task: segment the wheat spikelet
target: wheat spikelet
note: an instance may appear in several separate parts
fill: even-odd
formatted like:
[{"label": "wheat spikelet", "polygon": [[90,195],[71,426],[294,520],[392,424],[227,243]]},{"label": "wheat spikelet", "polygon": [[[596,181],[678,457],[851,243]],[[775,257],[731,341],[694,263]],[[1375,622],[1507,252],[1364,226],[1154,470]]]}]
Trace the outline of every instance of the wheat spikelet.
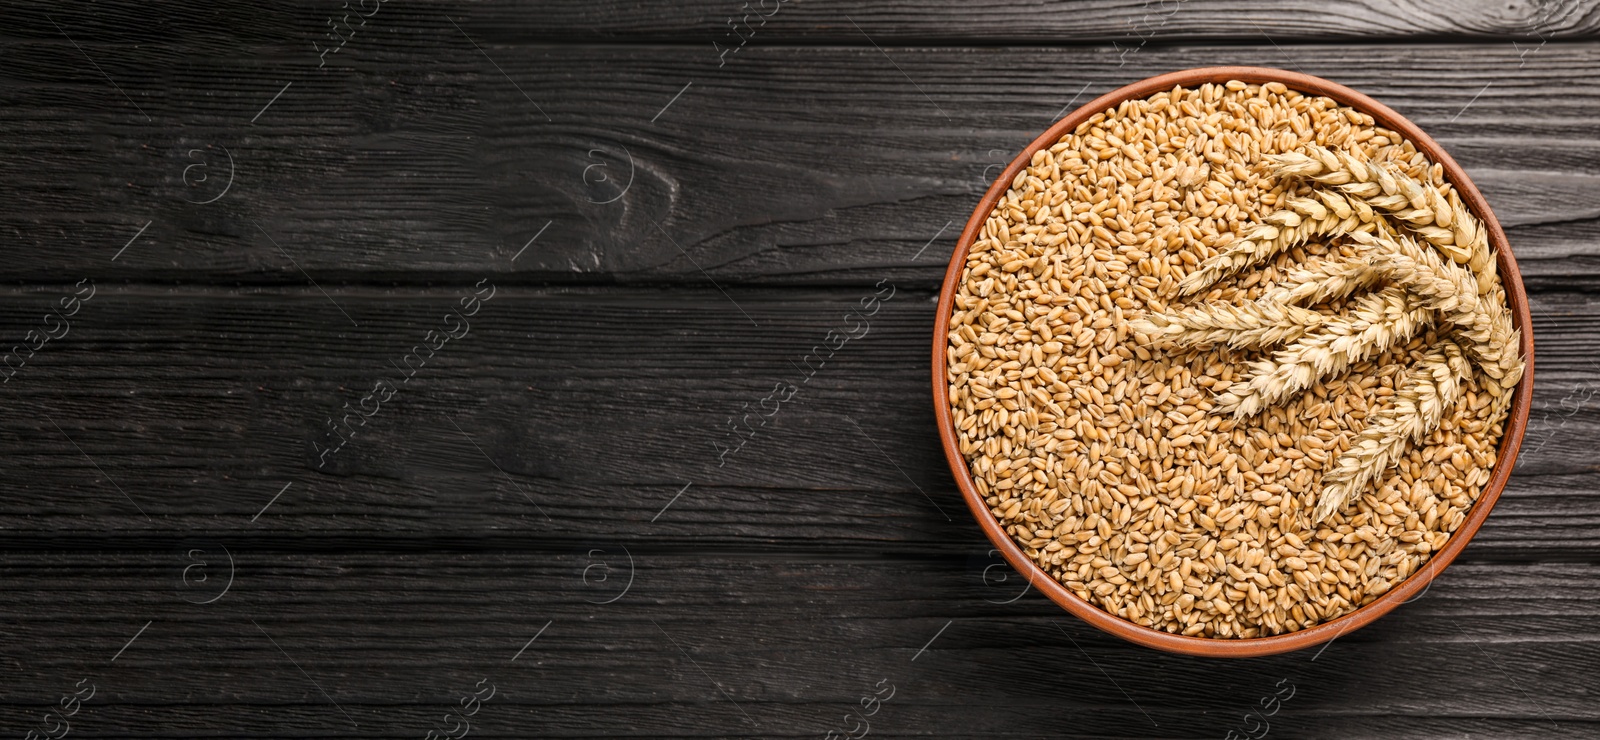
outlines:
[{"label": "wheat spikelet", "polygon": [[1324,488],[1313,514],[1313,520],[1319,523],[1357,497],[1367,486],[1401,457],[1410,444],[1420,443],[1427,434],[1437,428],[1446,410],[1457,402],[1461,394],[1461,383],[1471,371],[1458,344],[1444,339],[1415,366],[1408,371],[1395,394],[1393,405],[1373,412],[1346,452],[1337,459],[1323,477]]},{"label": "wheat spikelet", "polygon": [[1288,209],[1304,216],[1314,216],[1321,213],[1329,213],[1342,219],[1353,217],[1370,228],[1357,229],[1362,232],[1375,232],[1380,234],[1393,235],[1397,231],[1383,214],[1376,211],[1371,205],[1362,199],[1332,190],[1320,189],[1312,192],[1312,197],[1302,198],[1287,198],[1285,203]]},{"label": "wheat spikelet", "polygon": [[1407,341],[1427,323],[1430,311],[1399,287],[1390,287],[1363,296],[1356,301],[1350,316],[1326,317],[1321,326],[1274,354],[1273,360],[1253,363],[1244,378],[1215,398],[1216,408],[1223,413],[1231,412],[1240,418],[1252,415],[1346,369],[1349,365],[1385,351],[1398,342]]},{"label": "wheat spikelet", "polygon": [[1256,301],[1242,305],[1215,303],[1198,306],[1181,311],[1151,313],[1145,318],[1132,321],[1129,328],[1137,334],[1144,334],[1155,343],[1186,347],[1207,344],[1225,344],[1234,349],[1270,346],[1293,340],[1322,323],[1324,317],[1318,312],[1280,302]]},{"label": "wheat spikelet", "polygon": [[1504,395],[1509,398],[1511,391],[1521,379],[1525,369],[1525,364],[1520,354],[1520,333],[1514,326],[1503,288],[1498,283],[1488,294],[1480,296],[1480,303],[1484,308],[1486,327],[1482,329],[1482,341],[1475,341],[1472,348],[1479,361],[1479,367],[1488,375],[1496,380],[1498,387],[1493,383],[1485,384],[1485,390],[1497,397]]},{"label": "wheat spikelet", "polygon": [[1452,223],[1458,226],[1462,224],[1472,224],[1473,234],[1467,261],[1468,266],[1478,277],[1480,295],[1498,289],[1503,291],[1503,287],[1497,276],[1497,263],[1489,247],[1487,228],[1481,224],[1460,199],[1459,194],[1453,190],[1448,194]]},{"label": "wheat spikelet", "polygon": [[1514,395],[1514,383],[1511,388],[1506,389],[1494,397],[1491,402],[1490,411],[1486,421],[1488,425],[1500,424],[1505,418]]}]

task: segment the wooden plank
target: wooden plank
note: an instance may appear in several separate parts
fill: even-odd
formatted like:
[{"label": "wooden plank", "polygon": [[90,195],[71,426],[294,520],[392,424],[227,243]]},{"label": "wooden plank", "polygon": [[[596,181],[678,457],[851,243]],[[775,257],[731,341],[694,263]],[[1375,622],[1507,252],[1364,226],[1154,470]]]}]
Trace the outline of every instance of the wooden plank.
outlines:
[{"label": "wooden plank", "polygon": [[[1069,732],[1089,736],[1146,733],[1169,737],[1221,736],[1264,696],[1295,687],[1271,723],[1287,736],[1341,737],[1390,717],[1407,727],[1438,716],[1447,726],[1509,727],[1542,722],[1546,733],[1575,736],[1600,722],[1592,697],[1600,682],[1587,667],[1600,657],[1600,588],[1595,565],[1465,563],[1453,568],[1419,599],[1370,627],[1344,636],[1323,649],[1245,661],[1221,661],[1157,654],[1091,630],[1039,596],[984,578],[988,560],[928,557],[837,560],[809,548],[754,555],[631,549],[631,571],[619,552],[352,553],[328,556],[236,549],[233,588],[210,604],[193,604],[216,587],[182,580],[187,555],[181,546],[163,552],[70,554],[7,553],[0,571],[10,670],[0,693],[0,724],[24,727],[83,679],[97,690],[73,724],[86,734],[126,736],[193,734],[234,737],[419,736],[483,680],[497,691],[473,719],[474,728],[490,736],[817,736],[832,728],[873,687],[896,687],[870,723],[884,735],[925,734],[932,726],[948,736],[1058,735],[1062,716],[1074,717]],[[1421,664],[1447,667],[1423,682],[1370,668]],[[598,562],[615,568],[600,582]]]},{"label": "wooden plank", "polygon": [[1520,38],[1536,46],[1542,40],[1590,36],[1600,29],[1600,18],[1590,5],[1574,0],[1510,5],[1482,0],[1458,0],[1448,3],[1339,0],[1278,5],[1271,14],[1239,2],[1048,0],[1018,3],[786,0],[695,0],[645,4],[615,0],[541,2],[535,11],[508,0],[462,6],[438,0],[408,3],[359,2],[349,8],[302,0],[265,5],[226,0],[216,3],[176,2],[147,9],[130,3],[83,10],[36,1],[13,4],[0,28],[16,38],[54,35],[45,13],[87,40],[131,44],[178,37],[215,45],[294,41],[306,47],[332,32],[326,22],[346,17],[354,30],[347,53],[352,55],[386,37],[409,37],[437,29],[449,15],[470,31],[496,42],[594,43],[600,41],[696,43],[705,48],[792,42],[857,44],[928,43],[1117,43],[1125,48],[1181,40],[1275,39],[1279,43],[1328,38]]},{"label": "wooden plank", "polygon": [[[1037,0],[1025,3],[914,3],[903,0],[869,0],[865,2],[801,2],[729,3],[724,0],[701,0],[649,8],[615,0],[584,7],[575,3],[540,17],[545,28],[605,30],[606,38],[717,41],[722,47],[803,40],[815,43],[955,43],[968,42],[1052,44],[1115,41],[1125,48],[1177,40],[1212,39],[1259,39],[1265,34],[1278,41],[1358,37],[1409,38],[1484,38],[1527,37],[1537,44],[1540,38],[1589,37],[1600,31],[1600,17],[1591,6],[1568,0],[1548,4],[1507,6],[1478,1],[1442,5],[1417,2],[1386,3],[1351,0],[1277,7],[1270,15],[1248,4],[1150,0],[1138,2]],[[484,30],[508,41],[526,38],[515,3],[503,2],[476,15]]]},{"label": "wooden plank", "polygon": [[[315,290],[245,290],[103,286],[80,310],[68,335],[47,345],[3,387],[11,413],[0,424],[9,473],[0,480],[0,524],[14,539],[44,546],[117,547],[183,532],[229,533],[310,547],[409,539],[414,548],[457,547],[480,536],[500,546],[547,538],[569,543],[599,536],[752,547],[801,542],[846,549],[892,544],[905,553],[956,541],[957,553],[979,545],[937,445],[925,367],[933,307],[929,293],[903,289],[889,296],[886,285],[826,290],[734,288],[726,296],[716,290],[501,288],[471,319],[471,327],[420,367],[405,358],[431,332],[448,328],[443,318],[466,287],[425,292],[330,287],[327,297]],[[1534,298],[1540,351],[1532,437],[1513,482],[1469,557],[1594,560],[1600,476],[1586,441],[1600,432],[1600,369],[1591,364],[1600,318],[1600,297],[1542,293]],[[806,358],[862,299],[880,292],[889,299],[824,365]],[[12,291],[0,319],[14,334],[31,327],[64,289]],[[752,410],[773,412],[743,447],[724,456],[716,447],[737,445],[729,421]],[[785,401],[759,403],[785,382],[797,388]],[[341,420],[364,399],[371,416]],[[381,379],[395,386],[387,399],[373,392]]]},{"label": "wooden plank", "polygon": [[1462,161],[1503,218],[1531,285],[1575,289],[1599,277],[1600,135],[1592,114],[1600,101],[1600,43],[1553,43],[1534,53],[1508,42],[1489,46],[1328,44],[1281,49],[1271,45],[1152,48],[1127,56],[1086,48],[917,48],[753,47],[723,70],[698,46],[571,46],[474,44],[449,26],[351,55],[318,75],[295,71],[301,57],[278,43],[238,49],[156,43],[135,48],[87,42],[84,48],[153,119],[149,122],[59,38],[18,41],[9,48],[9,84],[0,95],[0,194],[10,205],[0,222],[17,255],[7,273],[16,281],[79,279],[270,284],[421,283],[493,274],[534,281],[831,284],[890,276],[934,286],[961,225],[1000,164],[1067,109],[1123,83],[1171,69],[1229,63],[1292,67],[1354,85],[1414,118]]}]

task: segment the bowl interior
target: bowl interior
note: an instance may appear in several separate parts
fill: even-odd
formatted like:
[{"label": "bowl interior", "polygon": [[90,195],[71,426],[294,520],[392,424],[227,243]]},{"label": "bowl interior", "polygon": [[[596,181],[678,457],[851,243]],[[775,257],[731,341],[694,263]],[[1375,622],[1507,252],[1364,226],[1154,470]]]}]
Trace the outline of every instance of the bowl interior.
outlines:
[{"label": "bowl interior", "polygon": [[[1533,374],[1533,341],[1526,293],[1504,232],[1482,195],[1450,155],[1416,125],[1370,97],[1327,80],[1290,71],[1255,67],[1213,67],[1180,71],[1154,77],[1114,90],[1084,105],[1055,124],[1023,150],[989,188],[963,230],[942,285],[934,334],[932,367],[934,406],[944,453],[968,507],[995,547],[1030,583],[1057,604],[1100,629],[1136,643],[1171,652],[1207,656],[1248,657],[1288,652],[1321,643],[1367,624],[1415,596],[1462,551],[1489,514],[1507,482],[1525,432],[1530,409]],[[997,522],[976,487],[959,448],[948,403],[948,385],[945,375],[949,322],[968,252],[993,208],[1036,151],[1050,146],[1090,117],[1125,100],[1143,98],[1179,85],[1188,88],[1230,80],[1258,83],[1279,82],[1302,93],[1324,96],[1375,117],[1377,124],[1401,134],[1443,168],[1450,183],[1487,228],[1514,321],[1520,333],[1526,370],[1516,390],[1492,475],[1462,523],[1424,567],[1370,603],[1337,618],[1295,632],[1259,638],[1208,638],[1183,636],[1137,625],[1114,615],[1072,593],[1029,559]]]}]

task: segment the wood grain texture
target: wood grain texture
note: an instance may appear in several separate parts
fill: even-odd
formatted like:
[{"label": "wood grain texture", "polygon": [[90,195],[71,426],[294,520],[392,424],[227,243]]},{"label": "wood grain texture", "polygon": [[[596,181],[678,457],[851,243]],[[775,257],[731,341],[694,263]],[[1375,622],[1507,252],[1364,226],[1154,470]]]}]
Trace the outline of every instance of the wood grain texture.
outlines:
[{"label": "wood grain texture", "polygon": [[1501,218],[1531,285],[1574,288],[1599,273],[1600,135],[1592,115],[1600,100],[1600,47],[1591,44],[1359,45],[1181,47],[1124,55],[1097,48],[753,48],[726,69],[699,47],[478,45],[441,19],[435,28],[350,41],[350,55],[316,74],[315,57],[277,45],[251,48],[86,44],[85,48],[154,120],[148,122],[59,36],[15,43],[0,124],[19,134],[0,143],[0,196],[12,205],[0,222],[18,259],[8,277],[31,282],[60,275],[146,281],[304,282],[301,268],[323,283],[415,284],[496,273],[524,280],[596,283],[635,281],[829,283],[891,273],[935,284],[961,224],[1002,164],[1067,108],[1127,82],[1174,69],[1230,63],[1291,67],[1350,85],[1394,107],[1430,132],[1465,166]]},{"label": "wood grain texture", "polygon": [[[934,306],[929,293],[901,288],[879,308],[861,334],[828,357],[824,339],[874,287],[848,289],[635,290],[502,288],[473,318],[469,333],[447,344],[407,382],[398,367],[466,288],[425,296],[371,289],[285,290],[183,292],[106,286],[84,305],[69,336],[47,346],[3,388],[15,413],[0,423],[9,461],[0,525],[28,541],[93,543],[199,532],[323,544],[415,540],[415,548],[482,536],[502,547],[530,537],[577,541],[596,536],[738,548],[809,542],[851,552],[940,548],[974,530],[938,450],[923,368]],[[1581,294],[1537,294],[1533,299],[1541,376],[1519,472],[1466,558],[1595,560],[1600,502],[1592,493],[1600,478],[1586,441],[1600,433],[1600,370],[1590,364],[1600,320],[1600,298]],[[323,459],[315,446],[337,444],[326,421],[356,407],[381,379],[399,388],[364,424],[355,416],[349,446]],[[63,289],[13,294],[22,310],[0,313],[5,325],[24,325]],[[749,413],[756,435],[731,456],[717,450],[738,445],[728,423]],[[764,421],[762,403],[781,383],[797,387]],[[52,505],[42,511],[34,497],[47,492]]]},{"label": "wood grain texture", "polygon": [[[1600,722],[1591,697],[1600,685],[1590,671],[1546,683],[1544,670],[1598,660],[1595,566],[1460,564],[1396,614],[1314,652],[1224,662],[1157,654],[1114,640],[1071,620],[1043,598],[989,576],[987,558],[921,557],[842,561],[808,549],[726,556],[663,550],[641,544],[630,550],[631,570],[619,549],[453,554],[362,553],[307,555],[236,548],[232,590],[210,605],[182,581],[183,549],[123,554],[10,555],[0,581],[18,613],[7,626],[22,647],[12,650],[0,721],[19,725],[83,678],[99,690],[73,724],[94,735],[173,733],[232,737],[417,736],[483,679],[498,690],[473,721],[484,736],[775,737],[821,736],[881,680],[896,689],[871,721],[874,733],[897,738],[940,734],[929,722],[977,737],[1086,735],[1220,737],[1276,686],[1295,689],[1271,723],[1287,737],[1348,737],[1388,725],[1399,733],[1537,730],[1543,736],[1582,737]],[[1374,663],[1450,665],[1427,682],[1372,680]],[[85,613],[70,623],[46,615],[61,609]],[[1063,706],[1082,711],[1066,729]],[[609,581],[598,581],[597,563],[610,566]]]},{"label": "wood grain texture", "polygon": [[326,17],[372,12],[368,26],[356,32],[403,33],[433,26],[447,13],[494,41],[536,41],[548,43],[669,42],[730,46],[805,42],[867,45],[867,36],[879,43],[1118,43],[1125,47],[1197,39],[1260,39],[1266,34],[1280,43],[1333,38],[1467,38],[1483,40],[1591,37],[1600,29],[1600,15],[1591,4],[1573,0],[1499,2],[1488,0],[1407,0],[1400,2],[1345,0],[1275,4],[1269,13],[1259,4],[1239,1],[1147,0],[1030,0],[1026,2],[928,3],[903,0],[684,0],[668,3],[641,3],[624,0],[546,0],[534,6],[509,0],[473,3],[469,6],[433,0],[422,2],[354,3],[347,12],[336,3],[306,1],[256,4],[227,0],[210,4],[174,3],[150,8],[123,6],[64,7],[58,3],[31,1],[8,4],[4,33],[21,37],[44,35],[33,26],[47,13],[83,29],[86,39],[146,43],[153,28],[171,37],[276,43],[290,38],[305,46],[328,31]]}]

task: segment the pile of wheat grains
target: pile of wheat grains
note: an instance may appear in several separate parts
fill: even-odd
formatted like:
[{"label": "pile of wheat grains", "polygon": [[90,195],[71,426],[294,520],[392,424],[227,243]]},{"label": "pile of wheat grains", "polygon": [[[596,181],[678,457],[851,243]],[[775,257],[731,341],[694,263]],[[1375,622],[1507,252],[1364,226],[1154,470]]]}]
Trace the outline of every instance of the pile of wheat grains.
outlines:
[{"label": "pile of wheat grains", "polygon": [[[1289,197],[1309,193],[1309,185],[1273,178],[1262,157],[1316,144],[1394,163],[1412,176],[1448,190],[1441,167],[1364,113],[1274,84],[1232,82],[1164,92],[1098,113],[1030,161],[999,200],[968,254],[948,333],[947,377],[957,439],[980,494],[1000,523],[1032,560],[1074,593],[1135,624],[1190,636],[1245,638],[1292,632],[1352,611],[1419,570],[1462,523],[1493,469],[1503,424],[1474,378],[1441,425],[1358,499],[1319,525],[1311,523],[1321,474],[1361,430],[1366,413],[1384,406],[1399,376],[1436,340],[1432,330],[1280,405],[1244,419],[1212,412],[1212,398],[1240,376],[1248,357],[1225,348],[1153,349],[1128,330],[1128,319],[1168,307],[1183,276]],[[1258,298],[1290,265],[1316,261],[1348,246],[1338,239],[1313,240],[1194,298],[1237,302]],[[1345,308],[1342,300],[1312,307],[1330,313]]]}]

